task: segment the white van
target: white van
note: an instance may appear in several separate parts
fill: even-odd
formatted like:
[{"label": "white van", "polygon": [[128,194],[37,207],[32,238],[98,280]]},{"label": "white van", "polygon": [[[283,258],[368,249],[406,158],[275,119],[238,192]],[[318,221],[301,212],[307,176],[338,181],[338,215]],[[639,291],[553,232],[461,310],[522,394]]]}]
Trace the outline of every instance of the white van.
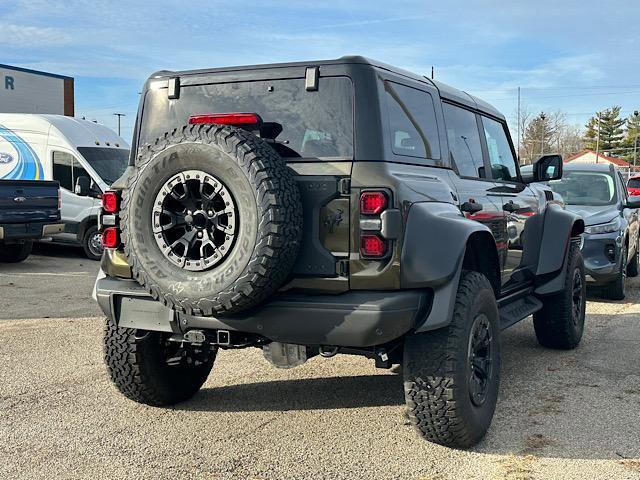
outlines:
[{"label": "white van", "polygon": [[102,252],[100,236],[97,230],[97,215],[100,208],[100,194],[124,172],[128,163],[129,145],[109,128],[89,121],[58,115],[18,114],[0,114],[0,179],[58,180],[61,187],[61,216],[66,228],[64,232],[53,237],[54,241],[80,243],[89,258],[99,259]]}]

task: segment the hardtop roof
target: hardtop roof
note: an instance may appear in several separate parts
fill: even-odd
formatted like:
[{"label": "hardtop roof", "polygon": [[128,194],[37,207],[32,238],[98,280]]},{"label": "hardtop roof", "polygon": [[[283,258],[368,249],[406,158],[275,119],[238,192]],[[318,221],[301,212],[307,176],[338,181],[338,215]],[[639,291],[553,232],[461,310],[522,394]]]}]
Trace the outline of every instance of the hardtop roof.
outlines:
[{"label": "hardtop roof", "polygon": [[441,98],[462,104],[479,110],[500,119],[505,119],[504,115],[488,103],[468,93],[427,77],[362,56],[352,55],[328,60],[292,62],[222,67],[176,71],[163,70],[155,73],[148,80],[178,76],[180,77],[235,72],[233,71],[244,72],[254,70],[268,70],[284,68],[332,65],[343,65],[352,64],[369,66],[388,71],[415,81],[436,87],[440,94]]}]

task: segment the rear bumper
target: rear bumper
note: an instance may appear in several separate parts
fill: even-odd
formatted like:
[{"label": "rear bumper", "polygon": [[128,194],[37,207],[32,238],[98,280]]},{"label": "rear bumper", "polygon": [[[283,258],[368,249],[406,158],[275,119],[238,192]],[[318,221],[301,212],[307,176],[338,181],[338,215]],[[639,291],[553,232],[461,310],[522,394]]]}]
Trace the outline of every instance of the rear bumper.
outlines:
[{"label": "rear bumper", "polygon": [[7,241],[34,240],[60,233],[64,231],[64,224],[23,223],[25,224],[6,224],[0,227],[0,240]]},{"label": "rear bumper", "polygon": [[352,291],[337,295],[279,295],[255,312],[235,317],[199,317],[177,313],[154,300],[134,281],[103,276],[96,281],[95,296],[104,313],[115,320],[122,327],[179,333],[192,329],[217,329],[258,334],[275,341],[305,345],[330,345],[349,347],[367,347],[384,344],[400,337],[422,322],[431,305],[431,295],[430,291],[410,290],[388,292],[382,291]]}]

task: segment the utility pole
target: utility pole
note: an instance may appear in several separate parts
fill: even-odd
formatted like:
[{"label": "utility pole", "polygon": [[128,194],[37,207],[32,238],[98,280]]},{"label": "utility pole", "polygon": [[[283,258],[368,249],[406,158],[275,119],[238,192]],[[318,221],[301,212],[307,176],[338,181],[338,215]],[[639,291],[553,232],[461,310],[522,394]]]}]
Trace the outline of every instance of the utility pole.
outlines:
[{"label": "utility pole", "polygon": [[[634,158],[633,163],[634,167],[634,171],[636,170],[637,154],[637,149],[638,137],[640,133],[636,129],[636,134],[634,138],[634,155],[633,153]],[[634,110],[634,115],[636,118],[637,121],[639,116],[640,116],[640,112],[636,110],[635,112]]]},{"label": "utility pole", "polygon": [[432,66],[431,69],[431,79],[434,79],[434,66]]},{"label": "utility pole", "polygon": [[544,154],[544,146],[546,134],[546,116],[543,111],[542,113],[541,111],[540,117],[542,125],[542,129],[541,148],[541,156],[545,155]]},{"label": "utility pole", "polygon": [[114,113],[114,115],[118,117],[118,134],[120,137],[121,133],[121,117],[126,116],[125,114],[121,113]]},{"label": "utility pole", "polygon": [[596,159],[595,163],[599,163],[599,154],[600,138],[600,134],[601,116],[600,112],[597,112],[598,127],[597,132],[596,154]]},{"label": "utility pole", "polygon": [[518,134],[517,143],[517,154],[519,160],[520,154],[521,129],[521,90],[518,85],[517,92],[517,136]]}]

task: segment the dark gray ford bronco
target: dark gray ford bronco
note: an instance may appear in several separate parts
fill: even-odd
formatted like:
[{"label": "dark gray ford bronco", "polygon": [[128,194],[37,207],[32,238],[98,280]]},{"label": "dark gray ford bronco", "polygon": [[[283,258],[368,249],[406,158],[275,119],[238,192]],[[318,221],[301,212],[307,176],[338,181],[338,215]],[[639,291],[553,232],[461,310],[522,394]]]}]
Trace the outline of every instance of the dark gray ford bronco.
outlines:
[{"label": "dark gray ford bronco", "polygon": [[539,343],[550,348],[576,348],[582,336],[585,311],[585,277],[579,246],[584,221],[565,209],[544,182],[562,177],[562,158],[552,155],[541,158],[526,178],[520,171],[504,117],[484,101],[435,81],[360,57],[344,57],[339,60],[155,73],[145,84],[136,122],[130,166],[104,198],[100,221],[105,249],[95,295],[106,316],[105,357],[113,382],[124,395],[142,404],[167,405],[190,399],[206,381],[219,349],[258,347],[275,367],[294,367],[314,356],[329,357],[340,353],[368,356],[382,369],[401,363],[409,417],[426,440],[466,448],[481,440],[491,423],[500,384],[500,331],[531,315]]}]

